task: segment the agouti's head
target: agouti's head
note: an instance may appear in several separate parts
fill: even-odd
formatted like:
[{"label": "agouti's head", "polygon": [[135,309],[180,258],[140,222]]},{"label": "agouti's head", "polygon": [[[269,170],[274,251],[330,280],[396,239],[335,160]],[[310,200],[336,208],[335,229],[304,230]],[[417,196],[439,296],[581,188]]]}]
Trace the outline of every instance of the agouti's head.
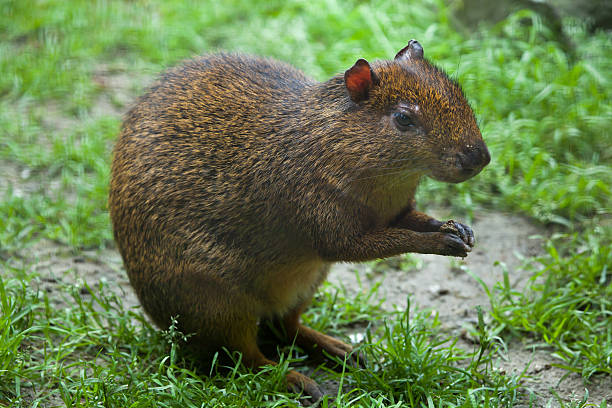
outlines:
[{"label": "agouti's head", "polygon": [[[472,110],[458,84],[423,57],[423,49],[417,41],[411,40],[406,47],[399,51],[393,61],[382,61],[370,64],[364,59],[358,60],[353,67],[345,72],[344,82],[353,105],[349,110],[349,115],[365,124],[364,129],[383,144],[376,143],[379,157],[387,160],[386,166],[396,169],[403,165],[408,170],[428,175],[440,181],[457,183],[468,179],[479,173],[490,161],[490,155],[479,130]],[[381,120],[371,120],[372,116]]]}]

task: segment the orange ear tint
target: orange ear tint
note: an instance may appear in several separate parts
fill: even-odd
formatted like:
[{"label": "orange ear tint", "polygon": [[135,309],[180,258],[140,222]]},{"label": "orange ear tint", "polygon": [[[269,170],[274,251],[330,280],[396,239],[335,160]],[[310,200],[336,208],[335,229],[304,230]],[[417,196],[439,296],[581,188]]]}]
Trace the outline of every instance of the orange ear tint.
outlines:
[{"label": "orange ear tint", "polygon": [[355,65],[345,72],[344,78],[347,89],[352,100],[357,103],[367,98],[369,89],[372,87],[373,82],[371,69],[369,63],[364,59],[359,59],[355,64]]}]

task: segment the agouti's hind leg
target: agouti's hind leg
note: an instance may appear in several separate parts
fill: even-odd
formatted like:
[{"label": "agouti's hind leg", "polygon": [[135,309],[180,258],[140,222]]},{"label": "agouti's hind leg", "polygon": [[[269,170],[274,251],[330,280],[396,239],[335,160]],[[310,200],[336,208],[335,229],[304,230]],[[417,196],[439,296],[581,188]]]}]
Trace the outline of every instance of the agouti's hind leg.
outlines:
[{"label": "agouti's hind leg", "polygon": [[[266,358],[260,350],[256,342],[257,330],[256,322],[251,327],[239,333],[234,333],[232,344],[230,345],[231,349],[241,352],[244,365],[253,369],[257,369],[266,365],[277,365],[277,363]],[[316,382],[310,378],[291,369],[287,374],[286,378],[288,389],[292,392],[298,393],[303,392],[311,397],[311,401],[314,402],[322,398],[323,394]]]},{"label": "agouti's hind leg", "polygon": [[300,323],[300,316],[306,304],[306,303],[290,312],[282,319],[286,333],[290,342],[294,340],[296,344],[310,353],[319,353],[325,350],[329,355],[337,357],[343,360],[346,358],[353,364],[360,363],[357,359],[357,355],[352,355],[353,347],[340,340],[317,331]]}]

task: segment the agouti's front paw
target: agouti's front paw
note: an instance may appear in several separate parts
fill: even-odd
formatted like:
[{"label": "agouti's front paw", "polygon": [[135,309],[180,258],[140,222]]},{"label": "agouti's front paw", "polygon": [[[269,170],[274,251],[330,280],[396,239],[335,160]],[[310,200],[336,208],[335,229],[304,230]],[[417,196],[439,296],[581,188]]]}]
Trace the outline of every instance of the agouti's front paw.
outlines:
[{"label": "agouti's front paw", "polygon": [[471,249],[473,248],[475,240],[474,239],[474,234],[471,228],[464,224],[457,222],[453,220],[449,220],[443,224],[440,228],[440,232],[452,234],[456,235]]},{"label": "agouti's front paw", "polygon": [[438,233],[442,244],[442,248],[439,254],[443,255],[461,257],[466,257],[468,253],[472,251],[472,246],[465,242],[464,238],[460,236],[457,232],[448,229],[443,232],[442,228],[440,233]]}]

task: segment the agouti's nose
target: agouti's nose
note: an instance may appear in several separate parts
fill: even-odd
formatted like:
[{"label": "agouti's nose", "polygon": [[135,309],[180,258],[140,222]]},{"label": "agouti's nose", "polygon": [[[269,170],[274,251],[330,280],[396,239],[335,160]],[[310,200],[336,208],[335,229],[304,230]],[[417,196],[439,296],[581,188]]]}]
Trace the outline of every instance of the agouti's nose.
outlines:
[{"label": "agouti's nose", "polygon": [[464,174],[472,176],[478,173],[490,162],[491,158],[487,147],[484,143],[480,143],[477,145],[470,145],[462,152],[457,154],[458,160],[461,166],[461,170]]}]

